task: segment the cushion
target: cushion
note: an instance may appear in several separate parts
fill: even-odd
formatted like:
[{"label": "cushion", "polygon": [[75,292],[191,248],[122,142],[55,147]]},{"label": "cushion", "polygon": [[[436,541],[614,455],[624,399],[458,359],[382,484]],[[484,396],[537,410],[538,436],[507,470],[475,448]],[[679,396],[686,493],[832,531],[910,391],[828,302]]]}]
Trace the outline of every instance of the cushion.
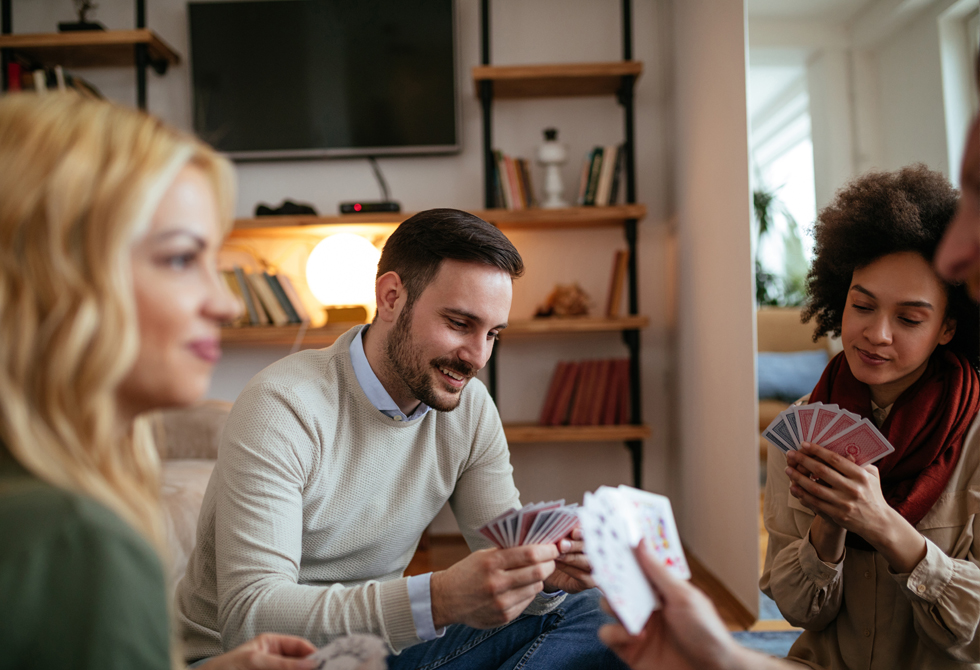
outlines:
[{"label": "cushion", "polygon": [[811,351],[787,352],[761,352],[757,353],[758,390],[760,399],[776,399],[792,402],[801,397],[810,393],[820,377],[828,362],[828,353],[825,349]]},{"label": "cushion", "polygon": [[200,511],[207,486],[216,461],[196,459],[166,460],[162,468],[162,496],[167,537],[167,542],[171,555],[171,587],[175,587],[185,572],[190,554],[196,542],[196,533]]}]

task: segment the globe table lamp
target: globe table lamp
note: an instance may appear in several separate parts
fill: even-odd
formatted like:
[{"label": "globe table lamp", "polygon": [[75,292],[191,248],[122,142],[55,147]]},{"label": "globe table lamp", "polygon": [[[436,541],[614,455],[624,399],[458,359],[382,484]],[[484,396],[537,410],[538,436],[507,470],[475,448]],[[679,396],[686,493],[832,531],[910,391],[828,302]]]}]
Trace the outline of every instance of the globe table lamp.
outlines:
[{"label": "globe table lamp", "polygon": [[366,322],[375,309],[375,280],[380,252],[372,243],[363,237],[350,233],[337,233],[324,238],[311,252],[306,265],[306,278],[311,292],[326,308],[327,322]]}]

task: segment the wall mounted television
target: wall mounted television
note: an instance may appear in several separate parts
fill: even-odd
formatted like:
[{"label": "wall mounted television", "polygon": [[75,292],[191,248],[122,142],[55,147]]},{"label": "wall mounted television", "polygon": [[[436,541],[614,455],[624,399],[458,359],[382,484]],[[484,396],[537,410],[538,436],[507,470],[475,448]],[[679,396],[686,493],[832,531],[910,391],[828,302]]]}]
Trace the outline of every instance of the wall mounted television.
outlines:
[{"label": "wall mounted television", "polygon": [[246,0],[237,2],[188,2],[194,126],[197,135],[235,160],[347,156],[437,154],[459,152],[458,109],[455,70],[454,0]]}]

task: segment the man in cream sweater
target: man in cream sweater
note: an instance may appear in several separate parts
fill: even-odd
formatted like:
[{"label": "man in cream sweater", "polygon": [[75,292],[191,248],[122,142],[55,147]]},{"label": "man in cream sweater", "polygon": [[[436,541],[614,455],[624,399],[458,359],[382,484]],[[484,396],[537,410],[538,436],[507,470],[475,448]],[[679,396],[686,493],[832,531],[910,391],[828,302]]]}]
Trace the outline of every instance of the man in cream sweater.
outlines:
[{"label": "man in cream sweater", "polygon": [[[518,251],[494,226],[457,209],[424,211],[403,223],[387,240],[376,280],[377,316],[371,325],[352,328],[327,349],[297,353],[268,367],[249,382],[231,411],[202,508],[196,545],[175,599],[187,661],[211,657],[265,631],[302,635],[318,646],[346,633],[367,632],[382,636],[393,652],[390,668],[573,668],[616,667],[619,662],[597,639],[596,631],[604,621],[579,534],[555,544],[495,550],[476,530],[501,513],[520,506],[504,433],[494,404],[475,374],[488,360],[496,337],[507,325],[514,280],[524,272]],[[402,577],[424,529],[448,500],[473,554],[446,570],[409,578]]]}]

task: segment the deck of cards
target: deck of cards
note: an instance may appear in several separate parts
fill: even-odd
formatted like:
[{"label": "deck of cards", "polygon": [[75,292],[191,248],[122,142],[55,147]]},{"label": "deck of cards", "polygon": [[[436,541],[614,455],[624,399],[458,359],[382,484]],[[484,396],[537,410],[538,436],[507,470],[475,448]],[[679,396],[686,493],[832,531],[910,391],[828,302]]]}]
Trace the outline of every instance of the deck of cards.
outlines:
[{"label": "deck of cards", "polygon": [[657,598],[635,557],[632,549],[645,539],[654,556],[677,578],[690,579],[691,573],[680,542],[669,499],[665,497],[625,486],[615,488],[602,486],[593,493],[586,493],[583,504],[577,511],[583,532],[586,553],[592,566],[594,579],[625,628],[634,635],[640,632],[654,610],[660,606]]},{"label": "deck of cards", "polygon": [[873,463],[893,452],[894,448],[871,421],[833,404],[813,403],[790,407],[779,414],[763,433],[765,439],[785,454],[790,450],[798,450],[803,441],[813,443],[846,457],[852,457],[857,465]]},{"label": "deck of cards", "polygon": [[565,505],[563,500],[529,504],[518,510],[511,510],[499,516],[480,528],[479,532],[501,549],[526,545],[555,543],[567,536],[579,524],[575,511],[577,504]]}]

